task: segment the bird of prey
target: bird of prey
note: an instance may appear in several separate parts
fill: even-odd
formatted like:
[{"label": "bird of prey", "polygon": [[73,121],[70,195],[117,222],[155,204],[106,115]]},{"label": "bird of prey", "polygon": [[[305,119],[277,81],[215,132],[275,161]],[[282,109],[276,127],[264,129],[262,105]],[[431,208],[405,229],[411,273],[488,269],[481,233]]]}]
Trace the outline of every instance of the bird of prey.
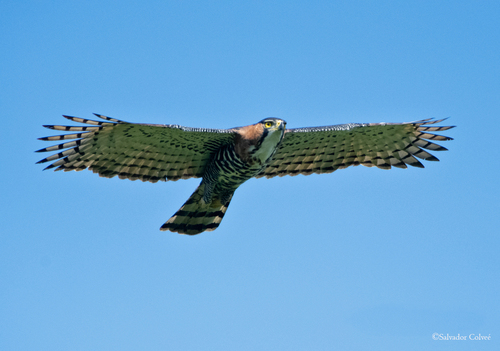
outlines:
[{"label": "bird of prey", "polygon": [[256,124],[228,129],[191,128],[177,125],[131,123],[97,114],[104,122],[68,116],[63,117],[86,126],[45,125],[46,128],[74,133],[39,138],[48,141],[63,141],[61,144],[41,149],[36,152],[58,151],[51,156],[43,159],[37,163],[55,161],[45,168],[65,171],[89,169],[101,176],[153,182],[193,178],[202,178],[200,185],[178,211],[161,226],[160,230],[192,235],[214,230],[218,227],[237,188],[251,178],[330,173],[338,169],[359,165],[388,169],[392,167],[405,168],[409,165],[424,168],[417,158],[432,161],[439,160],[425,150],[440,151],[447,149],[430,141],[444,141],[452,138],[432,133],[450,129],[455,126],[432,126],[444,120],[427,119],[405,123],[354,123],[317,127],[286,129],[286,122],[279,118],[266,118]]}]

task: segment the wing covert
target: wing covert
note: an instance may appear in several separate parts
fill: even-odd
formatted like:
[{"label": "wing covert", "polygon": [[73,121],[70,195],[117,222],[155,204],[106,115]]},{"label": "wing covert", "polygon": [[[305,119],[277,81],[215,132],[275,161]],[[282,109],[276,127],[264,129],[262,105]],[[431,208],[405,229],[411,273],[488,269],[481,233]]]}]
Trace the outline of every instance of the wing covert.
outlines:
[{"label": "wing covert", "polygon": [[38,150],[37,152],[58,151],[57,153],[39,161],[38,163],[55,161],[44,169],[51,169],[68,171],[73,170],[80,171],[88,168],[99,175],[110,178],[117,175],[122,179],[140,180],[153,182],[169,180],[187,179],[193,177],[201,177],[206,164],[210,159],[212,152],[221,146],[234,140],[234,132],[230,129],[214,129],[192,128],[175,125],[145,124],[131,123],[95,114],[106,121],[104,122],[67,116],[63,116],[72,121],[86,124],[86,126],[69,126],[49,125],[43,126],[53,130],[76,132],[76,133],[40,138],[40,140],[55,141],[65,141],[60,144]]},{"label": "wing covert", "polygon": [[437,120],[426,119],[418,121],[405,123],[355,123],[330,126],[292,129],[287,130],[283,141],[279,147],[270,164],[260,173],[256,177],[268,177],[318,173],[330,173],[338,169],[359,165],[389,169],[393,167],[404,168],[408,165],[423,168],[422,163],[417,158],[432,161],[438,161],[438,159],[425,150],[442,151],[447,149],[430,141],[439,140],[439,141],[452,140],[451,138],[428,132],[442,131],[450,129],[455,126],[435,127],[430,125],[441,122],[445,119]]}]

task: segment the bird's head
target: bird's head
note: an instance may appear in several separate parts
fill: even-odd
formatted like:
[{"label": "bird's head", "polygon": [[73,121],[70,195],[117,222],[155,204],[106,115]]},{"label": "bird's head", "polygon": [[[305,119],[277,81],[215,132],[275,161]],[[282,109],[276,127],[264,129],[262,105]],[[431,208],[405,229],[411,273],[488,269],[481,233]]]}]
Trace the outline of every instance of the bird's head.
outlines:
[{"label": "bird's head", "polygon": [[259,123],[263,125],[265,134],[272,133],[273,133],[277,131],[281,131],[282,134],[286,128],[286,123],[287,122],[282,119],[273,117],[268,117],[259,122]]},{"label": "bird's head", "polygon": [[260,137],[256,139],[257,143],[248,149],[255,160],[259,160],[259,164],[264,164],[269,161],[276,151],[277,148],[283,139],[287,122],[279,118],[271,117],[267,117],[254,126],[262,126]]},{"label": "bird's head", "polygon": [[286,126],[286,122],[282,119],[274,117],[268,117],[259,122],[263,127],[263,133],[261,139],[261,143],[268,139],[276,147],[282,140],[285,132]]},{"label": "bird's head", "polygon": [[276,151],[277,148],[283,139],[286,126],[286,122],[280,118],[268,117],[255,124],[248,126],[235,128],[235,150],[239,157],[246,162],[253,162],[258,160],[259,165],[265,164]]}]

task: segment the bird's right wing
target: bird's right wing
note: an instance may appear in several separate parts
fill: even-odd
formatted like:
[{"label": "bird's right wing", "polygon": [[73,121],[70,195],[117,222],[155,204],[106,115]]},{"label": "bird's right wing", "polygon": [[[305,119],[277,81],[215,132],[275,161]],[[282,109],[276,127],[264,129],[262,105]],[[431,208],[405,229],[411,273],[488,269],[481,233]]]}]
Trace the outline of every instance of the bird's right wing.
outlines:
[{"label": "bird's right wing", "polygon": [[62,144],[41,149],[36,152],[57,151],[57,153],[41,160],[37,163],[54,162],[44,169],[64,170],[64,171],[89,169],[102,176],[111,178],[117,175],[122,179],[140,180],[154,182],[161,180],[176,180],[202,176],[205,166],[210,159],[213,152],[221,146],[234,141],[234,131],[230,129],[209,129],[184,127],[176,125],[142,124],[130,123],[100,115],[95,115],[107,121],[105,122],[97,121],[68,116],[64,117],[75,122],[87,124],[91,126],[69,126],[49,125],[43,126],[51,129],[76,133],[40,138],[40,140],[53,141],[65,140]]}]

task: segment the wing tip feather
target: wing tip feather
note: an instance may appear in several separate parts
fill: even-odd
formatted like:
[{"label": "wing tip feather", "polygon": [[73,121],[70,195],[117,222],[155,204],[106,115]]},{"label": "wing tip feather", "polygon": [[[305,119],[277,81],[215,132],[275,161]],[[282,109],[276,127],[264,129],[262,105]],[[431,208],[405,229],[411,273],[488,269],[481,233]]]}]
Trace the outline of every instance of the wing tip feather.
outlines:
[{"label": "wing tip feather", "polygon": [[[53,165],[55,164],[52,164],[48,166],[43,169],[43,171],[51,169],[57,167]],[[36,162],[39,163],[44,163],[42,161]],[[44,162],[46,162],[45,160]]]}]

